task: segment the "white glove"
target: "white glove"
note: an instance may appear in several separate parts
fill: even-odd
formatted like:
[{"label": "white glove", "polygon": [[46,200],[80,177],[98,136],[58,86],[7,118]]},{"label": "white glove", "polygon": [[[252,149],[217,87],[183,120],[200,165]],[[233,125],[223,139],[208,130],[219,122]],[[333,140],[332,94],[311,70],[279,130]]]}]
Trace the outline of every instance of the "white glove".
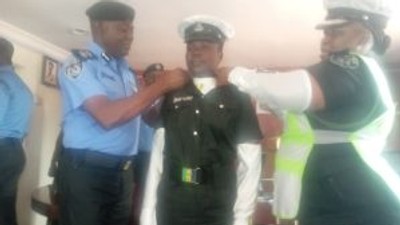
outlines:
[{"label": "white glove", "polygon": [[241,90],[248,93],[260,102],[261,109],[267,105],[267,109],[279,112],[285,111],[302,112],[310,107],[312,98],[312,87],[309,73],[305,70],[296,70],[285,72],[258,71],[241,67],[236,67],[230,72],[228,80],[235,85]]}]

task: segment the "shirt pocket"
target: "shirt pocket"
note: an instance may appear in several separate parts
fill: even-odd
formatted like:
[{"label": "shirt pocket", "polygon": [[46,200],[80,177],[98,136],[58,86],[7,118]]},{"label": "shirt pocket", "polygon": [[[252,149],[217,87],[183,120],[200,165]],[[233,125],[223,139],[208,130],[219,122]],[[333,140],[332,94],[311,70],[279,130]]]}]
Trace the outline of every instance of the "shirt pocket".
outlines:
[{"label": "shirt pocket", "polygon": [[226,102],[218,101],[210,104],[207,104],[204,108],[205,117],[206,117],[211,126],[218,129],[229,130],[233,131],[234,130],[234,126],[239,122],[237,121],[239,113],[238,113],[240,109],[237,104],[234,104],[230,102]]}]

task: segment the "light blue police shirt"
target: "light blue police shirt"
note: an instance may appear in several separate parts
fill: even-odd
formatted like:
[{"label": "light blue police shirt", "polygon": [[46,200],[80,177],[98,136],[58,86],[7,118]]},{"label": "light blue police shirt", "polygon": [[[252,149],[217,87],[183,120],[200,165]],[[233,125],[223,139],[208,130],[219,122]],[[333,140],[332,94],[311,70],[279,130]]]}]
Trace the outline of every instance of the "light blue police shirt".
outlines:
[{"label": "light blue police shirt", "polygon": [[0,138],[4,138],[8,137],[21,139],[27,134],[29,127],[30,120],[34,105],[33,96],[30,90],[22,80],[15,72],[12,66],[7,65],[5,66],[0,66]]},{"label": "light blue police shirt", "polygon": [[136,94],[137,90],[137,86],[135,77],[124,58],[117,59],[106,55],[101,47],[92,41],[89,46],[88,50],[81,50],[75,53],[64,65],[60,71],[59,76],[59,83],[61,90],[63,105],[63,114],[62,118],[63,134],[63,145],[68,148],[81,149],[106,153],[114,155],[127,156],[136,155],[138,146],[138,138],[141,120],[140,115],[123,124],[107,130],[102,127],[83,107],[84,102],[90,98],[96,96],[106,96],[111,100],[116,100],[128,97]]}]

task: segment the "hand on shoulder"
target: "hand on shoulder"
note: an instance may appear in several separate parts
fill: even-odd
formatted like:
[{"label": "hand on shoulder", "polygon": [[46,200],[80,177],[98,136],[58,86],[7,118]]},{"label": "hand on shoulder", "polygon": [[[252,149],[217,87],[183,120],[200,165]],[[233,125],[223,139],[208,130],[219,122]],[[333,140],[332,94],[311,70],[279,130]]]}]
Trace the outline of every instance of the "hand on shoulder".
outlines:
[{"label": "hand on shoulder", "polygon": [[164,88],[166,92],[178,89],[182,87],[189,81],[190,77],[187,71],[181,68],[176,68],[172,70],[166,70],[162,72],[163,73],[158,76],[157,75],[156,82],[159,83]]}]

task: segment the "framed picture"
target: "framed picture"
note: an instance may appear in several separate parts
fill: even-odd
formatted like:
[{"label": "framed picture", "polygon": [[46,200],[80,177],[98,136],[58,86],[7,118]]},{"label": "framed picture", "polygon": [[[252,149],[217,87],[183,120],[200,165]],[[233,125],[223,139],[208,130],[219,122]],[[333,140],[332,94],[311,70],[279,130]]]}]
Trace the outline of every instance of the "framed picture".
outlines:
[{"label": "framed picture", "polygon": [[45,56],[44,56],[43,60],[42,77],[42,83],[45,85],[52,87],[58,87],[57,74],[58,74],[59,66],[60,65],[59,62],[49,57]]}]

